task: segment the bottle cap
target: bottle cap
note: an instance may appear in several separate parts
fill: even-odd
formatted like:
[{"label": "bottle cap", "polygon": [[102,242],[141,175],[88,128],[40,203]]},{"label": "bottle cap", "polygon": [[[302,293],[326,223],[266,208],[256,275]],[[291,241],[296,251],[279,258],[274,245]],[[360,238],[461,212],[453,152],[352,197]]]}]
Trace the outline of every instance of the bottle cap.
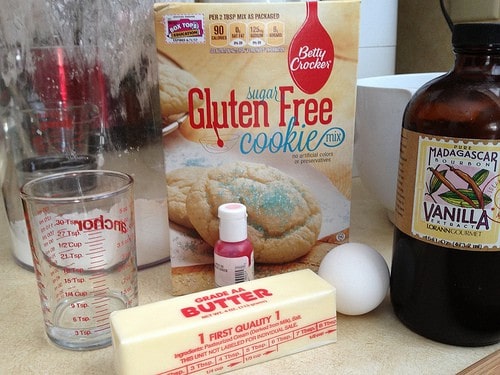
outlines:
[{"label": "bottle cap", "polygon": [[500,23],[464,23],[460,24],[455,24],[453,28],[452,43],[455,48],[480,47],[489,47],[491,48],[500,47]]},{"label": "bottle cap", "polygon": [[228,242],[239,242],[247,239],[247,215],[246,208],[243,204],[237,203],[225,203],[227,204],[220,205],[218,209],[218,216],[220,220],[219,225],[219,237],[221,241]]}]

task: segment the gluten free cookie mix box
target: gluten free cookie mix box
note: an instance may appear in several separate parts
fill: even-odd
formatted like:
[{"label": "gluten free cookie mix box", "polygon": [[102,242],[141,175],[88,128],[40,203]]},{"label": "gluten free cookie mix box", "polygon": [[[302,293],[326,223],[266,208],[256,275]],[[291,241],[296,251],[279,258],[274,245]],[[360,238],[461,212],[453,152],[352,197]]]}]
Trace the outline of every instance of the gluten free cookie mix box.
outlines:
[{"label": "gluten free cookie mix box", "polygon": [[220,204],[237,201],[246,205],[248,214],[248,233],[255,249],[255,272],[256,278],[306,268],[316,271],[324,255],[333,247],[349,239],[352,158],[359,20],[359,0],[281,3],[173,3],[155,4],[155,23],[165,150],[169,208],[173,294],[178,295],[213,288],[213,246],[218,237],[217,209]]}]

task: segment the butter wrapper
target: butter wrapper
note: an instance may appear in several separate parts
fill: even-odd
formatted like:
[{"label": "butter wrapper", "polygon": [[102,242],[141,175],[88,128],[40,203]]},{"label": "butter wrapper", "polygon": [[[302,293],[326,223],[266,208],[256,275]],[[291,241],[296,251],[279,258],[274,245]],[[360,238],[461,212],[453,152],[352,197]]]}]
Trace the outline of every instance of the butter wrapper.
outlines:
[{"label": "butter wrapper", "polygon": [[135,375],[148,374],[182,375],[195,374],[219,374],[331,343],[337,341],[336,297],[334,288],[311,270],[300,270],[226,287],[218,288],[132,308],[113,312],[111,316],[111,326],[116,368],[118,373]]}]

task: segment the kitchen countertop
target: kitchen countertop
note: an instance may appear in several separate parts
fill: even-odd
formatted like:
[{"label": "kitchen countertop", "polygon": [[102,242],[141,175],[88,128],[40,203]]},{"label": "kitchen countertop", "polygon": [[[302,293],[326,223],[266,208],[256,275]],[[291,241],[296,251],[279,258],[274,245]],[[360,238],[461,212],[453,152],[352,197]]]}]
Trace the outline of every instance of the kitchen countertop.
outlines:
[{"label": "kitchen countertop", "polygon": [[[338,315],[338,342],[333,344],[235,371],[233,375],[294,374],[454,374],[500,348],[500,344],[477,348],[454,347],[430,341],[411,332],[399,322],[392,311],[388,296],[376,310],[361,316]],[[0,374],[113,374],[112,347],[86,352],[77,352],[61,349],[50,343],[45,335],[34,275],[15,264],[10,254],[7,222],[2,208],[0,223],[0,301]],[[377,249],[390,265],[392,239],[392,225],[388,219],[385,211],[370,195],[358,178],[354,178],[350,238],[351,242],[363,242]],[[144,304],[170,298],[170,263],[165,263],[139,272],[139,302]]]}]

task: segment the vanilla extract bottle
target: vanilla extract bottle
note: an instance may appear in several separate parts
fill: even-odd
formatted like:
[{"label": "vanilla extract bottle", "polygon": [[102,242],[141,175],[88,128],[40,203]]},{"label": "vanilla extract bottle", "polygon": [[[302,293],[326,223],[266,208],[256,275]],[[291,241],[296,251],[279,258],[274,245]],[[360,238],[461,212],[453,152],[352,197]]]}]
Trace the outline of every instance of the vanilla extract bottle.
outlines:
[{"label": "vanilla extract bottle", "polygon": [[500,23],[470,23],[453,25],[452,41],[456,60],[452,71],[428,83],[418,90],[406,108],[403,122],[395,220],[395,228],[391,277],[391,299],[395,313],[406,326],[425,337],[448,344],[464,346],[482,346],[500,342]]}]

